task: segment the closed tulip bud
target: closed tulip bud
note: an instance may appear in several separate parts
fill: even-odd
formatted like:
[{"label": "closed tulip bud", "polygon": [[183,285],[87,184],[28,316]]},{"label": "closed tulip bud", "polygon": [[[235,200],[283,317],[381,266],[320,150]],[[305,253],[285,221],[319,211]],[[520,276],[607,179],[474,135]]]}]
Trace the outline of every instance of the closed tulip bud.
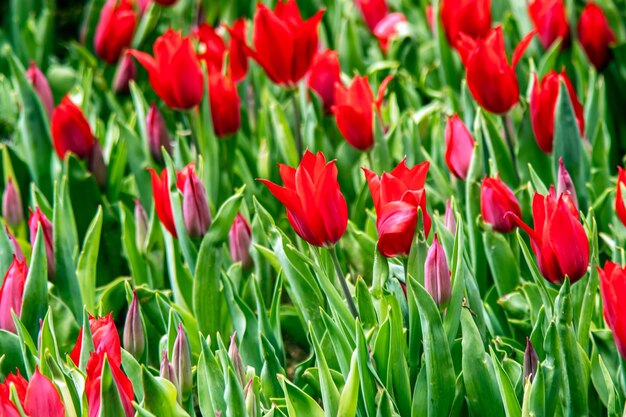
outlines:
[{"label": "closed tulip bud", "polygon": [[172,152],[171,138],[168,132],[166,124],[163,116],[156,105],[152,103],[150,108],[146,117],[146,129],[149,148],[151,154],[155,161],[162,163],[163,159],[162,148],[164,148],[170,155]]},{"label": "closed tulip bud", "polygon": [[204,78],[200,64],[193,47],[191,39],[187,37],[182,37],[180,33],[169,29],[166,33],[159,37],[153,45],[154,57],[141,51],[131,50],[128,53],[135,57],[148,72],[150,84],[158,96],[171,108],[185,110],[195,107],[201,102],[204,92]]},{"label": "closed tulip bud", "polygon": [[453,234],[457,233],[456,232],[456,221],[454,213],[451,207],[450,200],[446,200],[446,206],[444,218],[444,224],[447,229]]},{"label": "closed tulip bud", "polygon": [[53,382],[45,376],[40,373],[37,366],[33,374],[26,390],[23,402],[23,408],[26,415],[31,416],[61,417],[65,417],[65,408],[58,391]]},{"label": "closed tulip bud", "polygon": [[374,31],[377,25],[388,13],[387,0],[356,0],[355,2],[361,13],[366,24],[372,33]]},{"label": "closed tulip bud", "polygon": [[474,39],[460,32],[457,47],[466,70],[467,84],[472,95],[481,107],[490,112],[498,114],[506,113],[519,101],[519,87],[515,68],[536,33],[532,31],[525,36],[516,47],[510,65],[506,55],[504,38],[501,26],[497,26],[484,38]]},{"label": "closed tulip bud", "polygon": [[229,357],[239,381],[242,386],[245,384],[245,372],[244,367],[240,353],[237,345],[236,338],[236,332],[230,339],[230,343],[229,347],[228,352]]},{"label": "closed tulip bud", "polygon": [[484,222],[492,226],[494,230],[503,233],[508,233],[514,230],[516,226],[514,219],[508,213],[521,217],[521,209],[518,201],[511,189],[497,176],[493,178],[488,177],[483,180],[481,188],[481,214]]},{"label": "closed tulip bud", "polygon": [[424,266],[424,286],[440,308],[445,308],[450,300],[451,294],[451,275],[445,253],[443,248],[439,242],[436,233],[433,242],[427,253]]},{"label": "closed tulip bud", "polygon": [[582,11],[578,25],[578,32],[579,40],[589,60],[595,67],[599,71],[603,70],[609,62],[612,56],[611,47],[616,41],[616,37],[602,9],[593,2],[589,2]]},{"label": "closed tulip bud", "polygon": [[131,56],[125,54],[121,59],[118,65],[113,81],[113,90],[117,93],[128,93],[130,90],[130,81],[135,80],[136,76],[136,66]]},{"label": "closed tulip bud", "polygon": [[571,178],[569,174],[564,165],[562,157],[560,157],[559,160],[558,178],[557,187],[557,196],[560,196],[565,193],[568,193],[576,209],[578,209],[578,203],[576,191],[575,187]]},{"label": "closed tulip bud", "polygon": [[214,72],[209,75],[209,85],[211,114],[214,132],[218,137],[222,137],[234,134],[238,131],[241,123],[240,110],[240,98],[236,86],[231,78],[219,72]]},{"label": "closed tulip bud", "polygon": [[548,49],[558,38],[562,40],[561,48],[566,47],[570,45],[570,31],[565,6],[563,0],[532,0],[528,7],[529,15],[537,31],[541,43],[544,49]]},{"label": "closed tulip bud", "polygon": [[[284,186],[280,186],[267,180],[261,179],[275,197],[286,207],[288,220],[298,235],[312,245],[317,246],[333,246],[343,235],[347,227],[348,214],[346,200],[341,192],[337,178],[337,169],[334,161],[328,162],[322,152],[314,154],[307,150],[297,168],[280,165],[280,173]],[[300,181],[306,177],[307,181]]]},{"label": "closed tulip bud", "polygon": [[178,332],[174,344],[172,356],[172,362],[182,400],[185,403],[191,394],[193,379],[191,364],[192,361],[190,348],[186,333],[181,322],[178,327]]},{"label": "closed tulip bud", "polygon": [[626,305],[623,300],[626,294],[626,271],[621,265],[608,261],[604,264],[604,269],[598,268],[599,275],[604,317],[607,324],[612,332],[615,343],[622,357],[626,359]]},{"label": "closed tulip bud", "polygon": [[86,367],[85,394],[90,417],[100,416],[102,400],[102,378],[105,362],[109,367],[112,378],[110,382],[114,384],[114,388],[108,387],[108,389],[116,389],[119,397],[124,414],[118,417],[133,417],[135,413],[133,405],[134,393],[132,382],[130,380],[121,369],[121,363],[114,360],[103,350],[95,350],[90,357]]},{"label": "closed tulip bud", "polygon": [[38,232],[39,225],[41,225],[45,246],[47,262],[48,278],[55,278],[55,272],[54,248],[53,231],[53,225],[42,212],[38,206],[31,214],[29,221],[30,241],[31,247],[34,247],[36,236]]},{"label": "closed tulip bud", "polygon": [[14,256],[13,261],[6,273],[0,289],[0,329],[15,333],[16,329],[11,313],[13,310],[18,317],[21,315],[24,289],[28,272],[28,267],[24,261],[20,261]]},{"label": "closed tulip bud", "polygon": [[244,391],[244,395],[247,413],[248,417],[257,417],[259,414],[258,406],[258,402],[254,390],[253,384],[253,380],[251,377],[245,386]]},{"label": "closed tulip bud", "polygon": [[523,370],[524,380],[530,378],[531,383],[533,381],[536,374],[539,363],[538,356],[529,339],[530,338],[526,338],[526,348],[524,353],[523,362]]},{"label": "closed tulip bud", "polygon": [[458,178],[464,180],[466,179],[472,157],[475,142],[473,138],[465,125],[458,115],[454,114],[453,116],[448,118],[446,123],[445,134],[446,149],[445,154],[445,160],[450,172]]},{"label": "closed tulip bud", "polygon": [[623,190],[626,186],[626,171],[622,167],[618,167],[618,173],[616,190],[615,207],[616,213],[618,217],[624,226],[626,226],[626,208],[623,195]]},{"label": "closed tulip bud", "polygon": [[2,213],[5,220],[10,227],[15,228],[23,221],[23,208],[20,194],[13,182],[13,179],[9,177],[2,197]]},{"label": "closed tulip bud", "polygon": [[379,41],[379,45],[383,53],[387,53],[390,41],[394,38],[404,29],[405,33],[408,22],[404,14],[400,13],[390,13],[378,23],[374,31],[374,34]]},{"label": "closed tulip bud", "polygon": [[584,111],[572,84],[564,70],[560,74],[553,70],[549,73],[539,82],[536,73],[534,76],[534,81],[529,104],[531,122],[536,141],[540,149],[544,152],[549,154],[553,151],[554,131],[554,120],[558,97],[561,84],[564,83],[574,110],[581,135],[584,135]]},{"label": "closed tulip bud", "polygon": [[160,177],[153,168],[149,168],[151,175],[151,179],[155,211],[162,225],[169,231],[172,236],[176,238],[177,234],[171,205],[171,198],[170,194],[168,172],[166,168],[162,170]]},{"label": "closed tulip bud", "polygon": [[174,368],[173,364],[168,359],[167,351],[164,351],[162,357],[160,368],[160,377],[165,379],[171,382],[174,386],[178,387],[178,382]]},{"label": "closed tulip bud", "polygon": [[463,33],[468,36],[475,39],[483,38],[487,36],[491,29],[492,20],[491,15],[491,0],[443,0],[441,3],[441,19],[448,41],[451,46],[456,47],[460,34]]},{"label": "closed tulip bud", "polygon": [[135,290],[126,318],[123,335],[123,340],[124,348],[137,359],[140,359],[144,352],[145,348],[145,338],[143,324],[136,291]]},{"label": "closed tulip bud", "polygon": [[67,152],[72,152],[80,158],[85,159],[89,158],[95,143],[95,139],[92,133],[91,128],[81,109],[72,102],[69,96],[65,96],[62,100],[60,105],[56,107],[52,115],[51,126],[52,137],[55,150],[60,159],[64,159]]},{"label": "closed tulip bud", "polygon": [[131,45],[137,21],[137,17],[132,0],[107,0],[101,11],[99,19],[94,36],[94,48],[97,55],[109,64],[115,63],[120,56],[123,50]]},{"label": "closed tulip bud", "polygon": [[205,187],[197,176],[193,164],[188,164],[182,171],[178,173],[177,185],[183,194],[183,200],[182,205],[183,217],[187,232],[192,237],[201,237],[206,233],[212,221]]},{"label": "closed tulip bud", "polygon": [[5,226],[5,231],[9,240],[10,241],[13,248],[13,253],[17,259],[18,261],[22,261],[26,258],[25,257],[21,248],[15,237],[11,232],[7,226]]},{"label": "closed tulip bud", "polygon": [[325,112],[330,113],[331,109],[335,102],[335,93],[336,85],[341,83],[341,70],[337,51],[327,50],[316,56],[310,69],[307,82],[309,88],[317,93],[322,100]]},{"label": "closed tulip bud", "polygon": [[367,77],[355,76],[351,85],[347,88],[342,85],[337,84],[335,91],[335,104],[331,109],[336,119],[337,126],[343,136],[350,145],[359,150],[367,150],[373,146],[374,142],[373,122],[374,112],[380,118],[380,109],[387,86],[393,77],[390,76],[384,79],[379,88],[376,99],[374,97],[371,89],[369,85]]},{"label": "closed tulip bud", "polygon": [[250,255],[251,237],[251,229],[246,219],[239,213],[238,213],[229,232],[229,244],[231,259],[235,262],[241,262],[243,269],[249,268],[252,262]]},{"label": "closed tulip bud", "polygon": [[135,224],[135,240],[137,248],[142,252],[144,252],[146,248],[148,232],[149,228],[149,221],[148,216],[146,211],[139,200],[140,199],[136,199],[135,202],[134,214]]},{"label": "closed tulip bud", "polygon": [[96,182],[100,187],[104,187],[106,185],[107,173],[107,169],[102,152],[100,144],[96,142],[93,147],[90,155],[88,161],[88,169],[92,174]]},{"label": "closed tulip bud", "polygon": [[54,101],[50,86],[46,78],[39,68],[32,61],[26,73],[26,77],[39,97],[48,116],[51,117],[54,109]]},{"label": "closed tulip bud", "polygon": [[380,177],[370,170],[363,168],[377,215],[378,249],[385,257],[391,257],[409,254],[414,237],[418,219],[418,211],[420,209],[424,227],[423,234],[428,237],[431,226],[431,219],[426,208],[426,192],[424,188],[430,162],[426,161],[411,168],[406,167],[406,157],[389,173],[384,172]]}]

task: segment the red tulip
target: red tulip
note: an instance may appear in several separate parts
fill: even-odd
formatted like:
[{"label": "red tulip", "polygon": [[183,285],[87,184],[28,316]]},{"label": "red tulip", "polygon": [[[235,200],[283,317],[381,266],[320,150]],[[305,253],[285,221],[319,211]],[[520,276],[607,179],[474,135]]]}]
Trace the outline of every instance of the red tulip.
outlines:
[{"label": "red tulip", "polygon": [[377,216],[377,229],[379,236],[378,249],[384,256],[389,257],[409,254],[418,220],[418,208],[421,209],[425,236],[429,234],[431,226],[431,220],[426,207],[426,192],[424,187],[430,163],[426,161],[411,168],[406,167],[406,157],[389,173],[384,172],[380,177],[367,168],[362,168],[367,180]]},{"label": "red tulip", "polygon": [[626,295],[626,270],[621,266],[608,260],[604,265],[604,269],[598,268],[600,279],[600,286],[603,303],[603,311],[605,320],[612,332],[614,340],[622,357],[626,358],[626,304],[624,304],[624,298]]},{"label": "red tulip", "polygon": [[467,128],[456,113],[452,117],[448,117],[445,130],[445,139],[446,145],[445,160],[450,172],[460,179],[465,180],[470,166],[474,146],[475,142]]},{"label": "red tulip", "polygon": [[580,42],[588,57],[592,64],[600,71],[604,69],[608,63],[612,55],[610,45],[616,42],[616,38],[602,9],[594,3],[590,1],[584,8],[578,23],[578,33]]},{"label": "red tulip", "polygon": [[246,219],[239,213],[238,213],[229,232],[229,244],[231,259],[235,262],[241,262],[244,269],[246,269],[251,265],[252,261],[250,254],[251,239],[252,239],[250,226]]},{"label": "red tulip", "polygon": [[380,114],[380,109],[387,85],[393,77],[391,76],[386,77],[380,85],[376,98],[375,100],[368,82],[367,76],[362,77],[357,75],[354,78],[351,85],[347,88],[337,83],[335,91],[335,104],[332,108],[338,128],[348,143],[357,149],[362,150],[367,150],[374,144],[373,123],[373,117],[374,109],[379,116]]},{"label": "red tulip", "polygon": [[207,69],[210,71],[223,71],[224,56],[226,52],[226,45],[221,36],[217,33],[216,29],[206,23],[202,23],[193,32],[194,36],[198,41],[199,47],[198,58],[206,63]]},{"label": "red tulip", "polygon": [[6,273],[0,289],[0,329],[15,333],[16,329],[14,323],[11,312],[14,311],[17,317],[21,316],[24,289],[28,272],[28,268],[25,261],[19,261],[14,254],[12,263]]},{"label": "red tulip", "polygon": [[455,47],[459,39],[459,35],[462,33],[471,38],[476,39],[483,38],[490,34],[492,20],[491,17],[491,0],[443,0],[441,4],[441,19],[449,44]]},{"label": "red tulip", "polygon": [[562,0],[532,0],[528,7],[528,11],[532,21],[536,29],[541,43],[544,49],[548,49],[557,39],[562,39],[562,47],[567,47],[570,42],[570,31],[566,13],[565,5]]},{"label": "red tulip", "polygon": [[246,21],[243,17],[234,22],[232,27],[227,27],[231,34],[228,47],[229,69],[229,74],[234,82],[237,82],[245,78],[248,70],[248,59],[246,51],[246,46],[245,42],[247,30],[246,25]]},{"label": "red tulip", "polygon": [[354,0],[361,13],[366,24],[372,33],[374,31],[377,25],[388,13],[388,8],[386,0]]},{"label": "red tulip", "polygon": [[236,86],[231,78],[217,71],[215,71],[209,74],[209,85],[211,113],[214,131],[217,136],[222,137],[234,134],[238,131],[241,123],[240,110],[240,98]]},{"label": "red tulip", "polygon": [[617,216],[621,221],[624,226],[626,226],[626,207],[624,201],[622,188],[626,186],[626,171],[622,167],[618,167],[618,173],[616,191],[615,207]]},{"label": "red tulip", "polygon": [[335,97],[336,85],[341,83],[341,70],[337,52],[332,50],[326,50],[318,54],[314,60],[309,72],[307,82],[309,88],[317,93],[321,97],[325,111],[329,113],[332,107],[335,103]]},{"label": "red tulip", "polygon": [[519,88],[515,68],[536,32],[529,32],[516,47],[513,56],[511,65],[509,65],[505,50],[503,34],[501,26],[496,26],[485,39],[473,39],[461,32],[457,46],[465,67],[468,86],[475,100],[485,109],[493,113],[505,113],[509,110],[518,102],[519,94]]},{"label": "red tulip", "polygon": [[102,375],[104,367],[104,362],[106,359],[111,371],[112,376],[117,388],[126,417],[133,417],[135,413],[132,402],[134,398],[134,393],[132,383],[120,368],[120,363],[115,362],[103,349],[92,353],[86,367],[87,377],[85,383],[85,392],[89,409],[88,417],[98,417],[100,414],[101,400],[101,391]]},{"label": "red tulip", "polygon": [[280,173],[284,186],[280,186],[267,180],[259,180],[266,185],[274,196],[286,207],[288,220],[298,235],[312,245],[317,246],[332,246],[341,238],[347,227],[348,214],[346,201],[340,190],[337,178],[337,169],[334,161],[328,162],[322,152],[314,154],[307,150],[297,168],[293,168],[285,165],[279,165]]},{"label": "red tulip", "polygon": [[204,91],[204,79],[200,65],[189,37],[182,37],[180,33],[169,29],[165,34],[156,39],[153,47],[154,57],[146,53],[135,50],[129,51],[148,72],[150,83],[157,94],[169,107],[177,109],[189,109],[198,105],[202,99]]},{"label": "red tulip", "polygon": [[394,37],[396,37],[399,30],[402,26],[408,24],[407,20],[404,14],[400,13],[390,13],[378,23],[373,33],[378,39],[381,50],[385,53],[388,51],[389,43]]},{"label": "red tulip", "polygon": [[32,376],[27,388],[23,404],[25,413],[29,416],[61,417],[65,417],[65,408],[58,391],[52,381],[40,373],[37,367],[35,372]]},{"label": "red tulip", "polygon": [[51,130],[53,142],[56,152],[60,159],[64,159],[67,152],[71,152],[83,159],[89,158],[95,144],[95,139],[92,133],[91,128],[81,109],[72,102],[69,96],[65,96],[59,105],[55,109],[52,115],[51,126]]},{"label": "red tulip", "polygon": [[[25,400],[27,389],[28,391],[28,381],[20,374],[19,370],[16,370],[16,373],[9,373],[5,379],[3,383],[0,383],[0,395],[4,389],[9,394],[11,385],[14,385],[17,396],[21,404],[23,404]],[[0,416],[2,416],[1,412]]]},{"label": "red tulip", "polygon": [[554,283],[561,283],[567,275],[572,283],[578,280],[585,275],[589,262],[589,242],[585,231],[579,220],[579,215],[568,193],[563,194],[557,198],[553,186],[547,196],[535,194],[533,201],[533,210],[534,230],[524,223],[517,214],[511,216],[519,226],[523,228],[530,236],[532,249],[536,255],[539,268],[545,278]]},{"label": "red tulip", "polygon": [[497,176],[493,178],[488,177],[483,180],[481,188],[481,214],[485,223],[489,224],[497,231],[504,233],[511,232],[515,227],[515,220],[507,213],[512,213],[521,218],[521,208],[514,194],[509,187]]},{"label": "red tulip", "polygon": [[36,236],[38,232],[39,225],[41,225],[44,240],[47,262],[47,270],[49,279],[55,276],[54,242],[53,237],[53,225],[40,209],[38,206],[33,213],[31,210],[31,213],[28,224],[29,224],[30,240],[31,247],[34,247]]},{"label": "red tulip", "polygon": [[[305,21],[301,17],[296,0],[283,1],[279,0],[273,12],[262,3],[258,3],[253,22],[253,38],[254,50],[243,44],[248,55],[256,61],[263,68],[270,79],[276,84],[292,86],[300,80],[309,69],[318,48],[318,27],[325,10],[320,10],[311,18]],[[231,35],[243,41],[241,36],[231,30]]]},{"label": "red tulip", "polygon": [[152,188],[156,214],[163,225],[170,233],[173,237],[177,237],[176,229],[171,205],[171,201],[169,187],[169,181],[167,169],[162,170],[160,177],[153,168],[148,168],[151,174]]},{"label": "red tulip", "polygon": [[200,52],[197,57],[205,62],[210,73],[215,71],[222,72],[224,61],[227,53],[228,55],[228,73],[233,81],[237,82],[244,78],[247,72],[248,66],[248,59],[245,51],[245,47],[242,43],[246,37],[246,20],[242,18],[234,22],[233,27],[228,29],[235,34],[231,36],[228,47],[222,38],[217,32],[216,29],[205,23],[201,24],[194,32],[194,36],[198,39]]},{"label": "red tulip", "polygon": [[137,17],[132,0],[108,0],[102,8],[94,37],[94,48],[97,55],[110,65],[117,62],[123,50],[131,45],[137,21]]},{"label": "red tulip", "polygon": [[536,141],[540,149],[546,153],[551,153],[553,149],[554,129],[554,119],[559,91],[561,82],[565,83],[571,101],[575,112],[581,135],[584,135],[584,111],[572,84],[564,69],[560,74],[552,70],[539,82],[536,74],[534,74],[534,81],[530,99],[530,115],[532,126]]},{"label": "red tulip", "polygon": [[[121,344],[119,336],[112,314],[106,316],[97,318],[89,315],[89,323],[95,352],[101,351],[107,354],[110,361],[119,364],[121,363]],[[81,327],[75,346],[70,355],[73,362],[79,364],[82,346],[82,329]]]},{"label": "red tulip", "polygon": [[51,117],[54,107],[54,102],[51,90],[48,82],[46,78],[39,68],[35,65],[32,61],[25,75],[39,97],[47,113],[48,117]]},{"label": "red tulip", "polygon": [[177,174],[177,186],[183,194],[182,210],[184,222],[188,233],[191,237],[201,237],[206,233],[212,221],[205,188],[195,173],[195,163],[190,163]]}]

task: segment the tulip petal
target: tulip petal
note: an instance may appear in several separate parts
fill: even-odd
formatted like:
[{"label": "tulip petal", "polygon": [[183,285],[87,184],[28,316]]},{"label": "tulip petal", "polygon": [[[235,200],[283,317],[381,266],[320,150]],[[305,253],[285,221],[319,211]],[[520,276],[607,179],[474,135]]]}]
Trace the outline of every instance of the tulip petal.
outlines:
[{"label": "tulip petal", "polygon": [[24,410],[28,416],[33,416],[60,417],[65,417],[65,409],[58,391],[53,383],[39,372],[37,367],[28,385],[24,402]]},{"label": "tulip petal", "polygon": [[[292,81],[294,48],[292,33],[282,21],[264,5],[260,3],[254,18],[253,43],[255,48],[255,52],[252,58],[256,60],[263,68],[271,80],[278,84],[287,84]],[[277,47],[276,41],[280,39],[280,47]]]},{"label": "tulip petal", "polygon": [[516,47],[512,59],[512,65],[511,63],[512,69],[516,67],[520,59],[521,59],[533,38],[538,31],[535,29],[525,35],[520,42]]}]

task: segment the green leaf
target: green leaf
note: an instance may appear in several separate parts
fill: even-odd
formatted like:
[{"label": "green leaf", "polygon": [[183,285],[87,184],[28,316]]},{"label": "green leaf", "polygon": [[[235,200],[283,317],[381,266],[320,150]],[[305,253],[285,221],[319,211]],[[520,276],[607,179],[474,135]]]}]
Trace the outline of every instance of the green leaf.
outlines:
[{"label": "green leaf", "polygon": [[219,209],[204,239],[208,239],[213,244],[221,243],[227,239],[229,231],[236,216],[240,209],[243,198],[243,194],[245,190],[245,186],[238,190],[236,194],[228,198]]},{"label": "green leaf", "polygon": [[504,237],[501,233],[488,230],[483,233],[483,239],[486,257],[490,267],[498,294],[501,297],[514,291],[517,286],[521,284],[520,277],[520,269],[516,258],[512,251],[508,241]]},{"label": "green leaf", "polygon": [[101,401],[99,416],[102,417],[117,417],[125,415],[125,413],[117,383],[114,378],[108,358],[105,357],[101,377],[100,395]]},{"label": "green leaf", "polygon": [[495,372],[501,397],[507,417],[521,417],[521,408],[512,383],[509,377],[496,356],[492,348],[490,346],[490,353],[491,359]]},{"label": "green leaf", "polygon": [[245,400],[243,390],[235,373],[232,367],[228,365],[226,384],[224,394],[224,398],[227,404],[226,417],[247,417],[248,415],[246,408]]},{"label": "green leaf", "polygon": [[78,261],[77,272],[77,277],[80,287],[83,300],[89,312],[95,313],[96,303],[95,297],[96,287],[97,262],[100,245],[100,239],[103,219],[102,208],[100,206],[86,233],[81,254]]},{"label": "green leaf", "polygon": [[215,411],[222,410],[226,410],[226,403],[224,399],[225,383],[223,376],[223,372],[214,355],[209,348],[207,341],[201,337],[201,346],[202,352],[199,359],[197,369],[198,398],[201,411],[204,417],[214,417]]},{"label": "green leaf", "polygon": [[24,364],[22,358],[20,346],[20,340],[16,334],[0,329],[0,372],[1,376],[6,377],[9,373],[14,372],[17,367],[21,372],[25,372]]},{"label": "green leaf", "polygon": [[213,245],[209,236],[207,234],[203,240],[198,255],[198,259],[196,271],[193,283],[193,310],[199,329],[203,334],[207,334],[213,336],[222,328],[220,320],[220,311],[221,311],[223,295],[220,288],[220,270],[222,262],[222,254],[220,248]]},{"label": "green leaf", "polygon": [[37,339],[40,327],[40,322],[44,317],[48,308],[48,289],[47,266],[44,238],[41,226],[39,226],[32,253],[31,262],[26,280],[24,289],[22,306],[23,306],[20,318],[32,338]]},{"label": "green leaf", "polygon": [[135,286],[143,285],[148,283],[148,267],[137,246],[135,236],[135,227],[136,227],[133,214],[124,204],[120,203],[119,205],[120,221],[122,224],[122,233],[121,238],[123,251],[128,263]]},{"label": "green leaf", "polygon": [[323,351],[310,323],[309,324],[309,332],[315,352],[317,364],[319,371],[319,379],[322,397],[322,403],[324,406],[326,417],[336,417],[339,404],[339,392],[331,376],[330,370]]},{"label": "green leaf", "polygon": [[[146,411],[150,412],[156,416],[161,417],[187,417],[189,416],[177,402],[177,394],[176,387],[169,381],[160,377],[154,377],[144,365],[143,368],[144,391],[150,395],[146,395],[142,404]],[[115,417],[118,417],[125,414],[120,414]]]},{"label": "green leaf", "polygon": [[285,401],[289,417],[301,417],[305,416],[310,417],[325,417],[325,414],[322,408],[312,398],[299,388],[284,377],[285,376],[280,375],[278,377],[283,389],[285,396]]},{"label": "green leaf", "polygon": [[357,409],[359,388],[359,382],[358,355],[357,351],[355,350],[352,355],[350,370],[340,397],[338,408],[337,417],[355,417]]}]

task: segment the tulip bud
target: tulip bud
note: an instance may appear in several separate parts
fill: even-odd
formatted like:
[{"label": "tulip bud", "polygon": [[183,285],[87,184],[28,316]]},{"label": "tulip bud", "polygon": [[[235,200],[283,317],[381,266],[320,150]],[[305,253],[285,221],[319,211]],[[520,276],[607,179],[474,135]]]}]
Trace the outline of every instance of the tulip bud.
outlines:
[{"label": "tulip bud", "polygon": [[570,175],[569,174],[564,165],[562,157],[560,157],[559,160],[558,178],[557,187],[557,197],[564,193],[569,193],[571,200],[576,208],[578,210],[578,202],[577,197],[576,190]]},{"label": "tulip bud", "polygon": [[124,348],[137,359],[140,359],[145,349],[145,340],[143,324],[142,320],[136,291],[134,291],[133,298],[127,313],[123,335]]},{"label": "tulip bud", "polygon": [[445,134],[446,149],[445,154],[445,160],[450,172],[460,179],[465,180],[468,172],[472,157],[475,142],[467,128],[457,114],[452,115],[454,116],[448,118],[446,123]]},{"label": "tulip bud", "polygon": [[451,208],[450,200],[446,200],[446,208],[444,218],[444,224],[447,229],[453,234],[457,233],[456,232],[456,222],[455,218],[454,213]]},{"label": "tulip bud", "polygon": [[123,50],[131,45],[137,21],[137,17],[132,0],[108,0],[101,9],[100,16],[94,35],[94,49],[97,55],[109,64],[115,63],[120,56]]},{"label": "tulip bud", "polygon": [[163,147],[170,155],[172,152],[171,139],[164,119],[161,113],[158,109],[154,102],[152,104],[146,118],[146,127],[149,149],[155,161],[162,163],[163,161],[163,157],[161,149]]},{"label": "tulip bud", "polygon": [[229,243],[231,259],[235,262],[241,262],[244,269],[246,269],[250,267],[252,261],[249,253],[251,242],[251,230],[250,226],[244,217],[239,213],[238,213],[229,232]]},{"label": "tulip bud", "polygon": [[426,289],[440,307],[445,307],[449,302],[451,295],[451,285],[450,272],[443,247],[439,243],[437,234],[435,234],[433,243],[427,253],[424,268],[424,285]]},{"label": "tulip bud", "polygon": [[212,221],[205,188],[193,169],[187,169],[188,174],[183,187],[183,201],[182,205],[184,222],[188,233],[191,237],[200,237],[204,235],[208,229]]},{"label": "tulip bud", "polygon": [[258,404],[253,385],[253,380],[251,377],[244,388],[244,395],[246,407],[248,417],[257,417],[259,413],[258,410]]},{"label": "tulip bud", "polygon": [[484,221],[492,226],[497,231],[503,233],[511,232],[515,228],[516,224],[510,213],[521,218],[521,208],[515,196],[509,187],[497,176],[494,178],[484,178],[481,188],[481,213]]},{"label": "tulip bud", "polygon": [[5,226],[5,232],[13,247],[13,251],[18,261],[22,262],[25,258],[25,257],[21,248],[14,235],[12,234],[7,226]]},{"label": "tulip bud", "polygon": [[548,49],[556,39],[562,39],[562,49],[570,45],[570,31],[567,19],[566,9],[563,0],[532,0],[528,7],[528,13],[534,25],[538,32],[539,39],[544,49]]},{"label": "tulip bud", "polygon": [[144,252],[146,248],[146,239],[148,234],[149,224],[148,216],[146,212],[139,199],[135,199],[135,204],[134,214],[135,222],[135,235],[136,245],[138,249],[142,252]]},{"label": "tulip bud", "polygon": [[92,174],[97,183],[100,187],[104,187],[106,185],[107,175],[107,169],[102,152],[101,145],[97,142],[95,142],[88,160],[88,169]]},{"label": "tulip bud", "polygon": [[219,72],[215,72],[209,75],[210,106],[214,132],[218,137],[222,137],[234,134],[238,131],[241,123],[240,110],[240,98],[235,84],[231,78]]},{"label": "tulip bud", "polygon": [[33,61],[26,72],[26,76],[32,86],[39,97],[47,113],[48,117],[51,117],[54,107],[54,102],[51,90],[48,82],[46,78],[39,68],[38,68]]},{"label": "tulip bud", "polygon": [[13,179],[9,177],[2,198],[2,213],[5,220],[10,227],[15,228],[23,221],[23,208],[20,194],[13,183]]},{"label": "tulip bud", "polygon": [[174,368],[173,364],[168,359],[167,351],[163,351],[162,360],[160,366],[160,377],[165,379],[171,382],[174,386],[178,387],[178,382]]},{"label": "tulip bud", "polygon": [[117,67],[113,82],[113,90],[117,93],[129,93],[130,81],[135,80],[136,76],[136,66],[133,59],[130,55],[124,55],[121,59]]},{"label": "tulip bud", "polygon": [[526,348],[524,353],[523,362],[523,369],[524,381],[529,377],[531,382],[532,382],[536,374],[539,362],[538,356],[529,339],[530,338],[526,338]]},{"label": "tulip bud", "polygon": [[[491,5],[491,0],[443,0],[439,3],[441,6],[440,13],[440,17],[447,39],[451,46],[455,47],[459,39],[459,35],[462,33],[474,39],[483,38],[488,35],[492,26]],[[436,26],[435,22],[432,26]]]},{"label": "tulip bud", "polygon": [[236,333],[231,336],[229,350],[228,348],[228,353],[230,360],[232,363],[236,374],[239,380],[241,385],[244,385],[245,379],[245,373],[244,366],[242,360],[236,341]]},{"label": "tulip bud", "polygon": [[14,256],[13,261],[6,273],[0,289],[0,329],[15,333],[16,329],[11,313],[13,310],[18,317],[21,315],[24,289],[28,272],[28,267],[24,261],[20,261]]},{"label": "tulip bud", "polygon": [[41,224],[45,245],[48,270],[48,278],[54,278],[55,274],[54,246],[53,235],[53,225],[42,212],[38,206],[33,213],[32,211],[29,222],[30,239],[31,247],[34,247],[36,237],[39,225]]},{"label": "tulip bud", "polygon": [[580,42],[588,58],[598,71],[603,70],[609,62],[612,56],[611,45],[616,42],[616,37],[602,9],[593,2],[588,2],[581,14],[578,25],[578,33]]},{"label": "tulip bud", "polygon": [[321,97],[325,112],[329,114],[331,109],[335,102],[335,88],[337,84],[341,84],[341,69],[337,51],[327,50],[318,54],[314,60],[309,71],[307,82],[309,88],[317,93]]},{"label": "tulip bud", "polygon": [[191,393],[193,383],[192,378],[193,378],[191,364],[192,360],[191,355],[190,348],[186,333],[181,323],[179,323],[177,336],[174,344],[172,356],[172,363],[182,401],[185,402],[189,397]]},{"label": "tulip bud", "polygon": [[72,102],[69,96],[65,96],[60,103],[54,110],[51,120],[51,131],[54,147],[59,158],[64,159],[67,152],[72,152],[80,158],[85,159],[90,158],[95,141],[91,128],[81,109]]}]

